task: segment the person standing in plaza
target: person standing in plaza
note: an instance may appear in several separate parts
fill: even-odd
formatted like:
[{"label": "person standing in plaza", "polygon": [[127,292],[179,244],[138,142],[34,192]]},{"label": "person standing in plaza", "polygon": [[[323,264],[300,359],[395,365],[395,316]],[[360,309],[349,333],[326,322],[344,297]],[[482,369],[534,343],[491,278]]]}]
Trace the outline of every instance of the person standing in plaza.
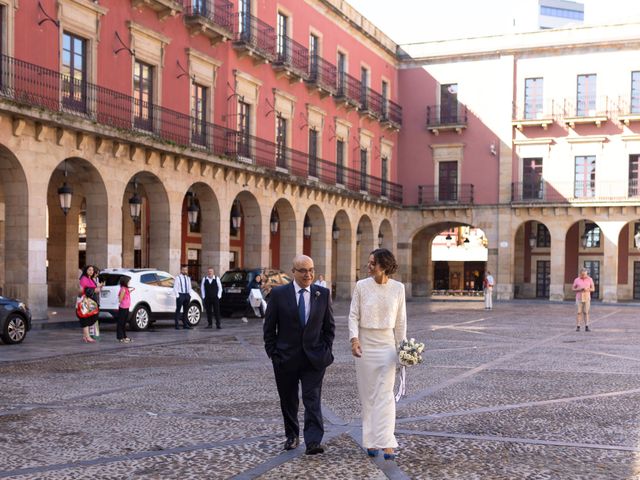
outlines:
[{"label": "person standing in plaza", "polygon": [[323,275],[321,273],[319,276],[318,274],[318,279],[313,283],[316,285],[326,288],[327,285]]},{"label": "person standing in plaza", "polygon": [[[79,280],[79,296],[81,297],[85,296],[91,299],[97,303],[96,299],[98,298],[100,287],[94,279],[95,275],[95,267],[92,265],[87,265],[83,270]],[[90,336],[89,327],[95,324],[98,318],[98,313],[96,310],[96,314],[83,318],[79,318],[79,320],[83,329],[83,341],[86,343],[95,343],[95,340]]]},{"label": "person standing in plaza", "polygon": [[129,343],[133,340],[127,337],[125,328],[131,302],[129,285],[130,277],[126,276],[122,276],[119,282],[120,288],[118,294],[119,306],[117,318],[117,340],[121,343]]},{"label": "person standing in plaza", "polygon": [[396,271],[398,266],[393,254],[387,249],[379,248],[370,253],[368,264],[369,278],[358,281],[353,292],[348,322],[352,354],[355,358],[357,384],[362,410],[362,421],[363,443],[369,456],[377,456],[382,448],[385,460],[395,459],[394,449],[398,446],[394,433],[395,425],[395,400],[393,390],[400,343],[406,339],[406,312],[405,289],[403,284],[390,278]]},{"label": "person standing in plaza", "polygon": [[573,281],[572,290],[576,292],[576,303],[577,307],[576,326],[576,331],[580,331],[581,318],[584,314],[584,322],[585,332],[589,332],[589,318],[591,294],[595,289],[594,283],[592,279],[588,274],[588,270],[583,267],[580,271],[579,276]]},{"label": "person standing in plaza", "polygon": [[222,295],[222,287],[220,279],[215,273],[213,268],[209,267],[206,275],[201,282],[201,293],[205,308],[206,311],[208,324],[206,328],[213,328],[212,311],[216,321],[216,328],[220,330],[221,326],[220,304],[219,302]]},{"label": "person standing in plaza", "polygon": [[493,306],[492,299],[493,293],[493,289],[495,284],[494,279],[490,271],[486,271],[483,283],[484,296],[485,310],[492,310]]},{"label": "person standing in plaza", "polygon": [[188,266],[182,265],[180,274],[174,279],[174,293],[176,297],[176,307],[174,320],[175,324],[175,329],[179,329],[179,320],[181,316],[182,318],[183,329],[189,329],[193,328],[187,323],[187,314],[190,301],[191,280],[188,274]]},{"label": "person standing in plaza", "polygon": [[286,438],[284,449],[289,451],[298,447],[300,431],[298,420],[299,397],[298,390],[301,385],[304,408],[304,437],[307,455],[321,454],[325,451],[321,444],[324,433],[323,418],[321,408],[321,392],[323,379],[326,369],[333,361],[332,347],[335,334],[335,327],[329,290],[312,284],[314,275],[314,262],[309,256],[299,255],[294,258],[292,271],[294,279],[291,283],[272,289],[266,312],[264,327],[264,340],[266,353],[272,361],[284,424]]}]

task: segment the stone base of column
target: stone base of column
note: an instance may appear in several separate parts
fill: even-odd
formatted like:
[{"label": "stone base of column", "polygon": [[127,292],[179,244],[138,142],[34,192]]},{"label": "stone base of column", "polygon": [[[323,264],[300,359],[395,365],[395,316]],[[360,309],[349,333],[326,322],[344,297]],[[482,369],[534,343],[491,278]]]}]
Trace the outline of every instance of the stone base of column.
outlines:
[{"label": "stone base of column", "polygon": [[563,284],[557,285],[551,284],[550,287],[550,293],[549,300],[559,302],[564,301],[564,286]]},{"label": "stone base of column", "polygon": [[604,287],[602,293],[602,302],[605,303],[617,303],[618,301],[617,287]]},{"label": "stone base of column", "polygon": [[513,289],[513,284],[502,284],[497,286],[495,296],[495,300],[511,300],[514,298]]}]

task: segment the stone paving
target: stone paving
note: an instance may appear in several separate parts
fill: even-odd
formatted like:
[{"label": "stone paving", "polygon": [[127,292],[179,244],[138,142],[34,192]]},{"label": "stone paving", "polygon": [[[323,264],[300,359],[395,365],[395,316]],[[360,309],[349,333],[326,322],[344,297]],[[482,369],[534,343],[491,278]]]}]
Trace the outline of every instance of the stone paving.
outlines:
[{"label": "stone paving", "polygon": [[103,325],[100,344],[82,345],[79,328],[33,330],[21,346],[0,345],[0,478],[33,479],[254,479],[640,479],[640,338],[637,307],[594,304],[592,316],[593,332],[574,332],[574,305],[532,301],[498,303],[488,312],[477,302],[409,302],[409,335],[426,342],[425,364],[408,369],[408,394],[398,405],[396,433],[400,444],[398,461],[370,460],[362,450],[358,400],[346,325],[347,303],[336,303],[336,363],[328,369],[324,385],[325,455],[305,457],[303,445],[293,452],[282,452],[282,425],[272,370],[262,347],[260,319],[224,319],[222,330],[174,331],[171,322],[159,324],[155,332],[132,333],[134,344],[116,344],[114,325]]}]

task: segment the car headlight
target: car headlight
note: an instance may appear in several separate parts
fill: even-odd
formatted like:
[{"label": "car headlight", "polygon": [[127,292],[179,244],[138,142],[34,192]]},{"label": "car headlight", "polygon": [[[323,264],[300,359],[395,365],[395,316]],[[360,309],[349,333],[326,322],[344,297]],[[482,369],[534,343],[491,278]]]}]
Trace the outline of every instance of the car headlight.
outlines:
[{"label": "car headlight", "polygon": [[18,308],[24,311],[28,310],[27,309],[26,304],[22,302],[19,302],[18,304]]}]

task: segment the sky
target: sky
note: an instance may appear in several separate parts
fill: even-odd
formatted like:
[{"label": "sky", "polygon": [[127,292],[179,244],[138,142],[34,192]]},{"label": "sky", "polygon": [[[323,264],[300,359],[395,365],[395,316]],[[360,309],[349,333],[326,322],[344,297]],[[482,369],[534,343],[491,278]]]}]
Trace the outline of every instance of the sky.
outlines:
[{"label": "sky", "polygon": [[[534,0],[392,0],[347,0],[352,6],[372,22],[393,40],[397,43],[402,44],[505,33],[505,29],[512,24],[512,18],[525,3],[538,2]],[[622,20],[635,19],[640,21],[640,0],[582,0],[585,7],[585,23],[614,23]],[[394,7],[389,9],[390,3]]]}]

